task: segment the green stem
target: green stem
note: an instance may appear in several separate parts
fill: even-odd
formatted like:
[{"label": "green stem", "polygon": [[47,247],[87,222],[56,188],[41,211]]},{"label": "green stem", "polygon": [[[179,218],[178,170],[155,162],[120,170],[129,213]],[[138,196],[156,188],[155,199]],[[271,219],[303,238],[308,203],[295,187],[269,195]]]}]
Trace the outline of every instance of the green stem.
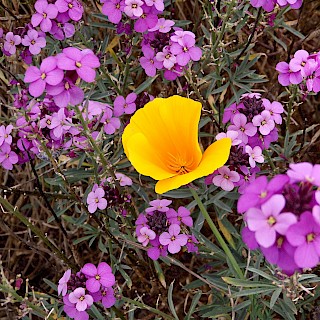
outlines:
[{"label": "green stem", "polygon": [[131,298],[122,297],[121,300],[128,303],[135,305],[140,308],[143,309],[145,309],[158,315],[164,317],[162,318],[170,320],[174,320],[176,319],[160,311],[159,310],[144,304],[145,303],[139,302],[140,301],[129,299]]},{"label": "green stem", "polygon": [[195,190],[191,188],[189,188],[194,198],[195,199],[200,210],[206,220],[212,231],[217,240],[224,251],[230,262],[237,274],[240,279],[244,279],[244,276],[238,264],[226,243],[207,211],[204,206],[201,200]]},{"label": "green stem", "polygon": [[19,211],[14,207],[5,199],[1,196],[0,197],[0,203],[11,213],[17,218],[36,235],[43,241],[48,248],[62,260],[71,268],[74,270],[78,270],[78,267],[71,262],[56,246],[51,243],[48,239],[41,231],[41,230],[34,225]]},{"label": "green stem", "polygon": [[291,119],[291,115],[292,111],[293,103],[297,95],[297,89],[298,89],[296,85],[294,88],[294,90],[290,98],[288,105],[288,110],[286,125],[286,129],[287,133],[289,132],[289,128]]},{"label": "green stem", "polygon": [[268,151],[266,150],[264,153],[266,156],[271,167],[274,172],[276,172],[277,169],[276,168],[275,164],[274,164]]}]

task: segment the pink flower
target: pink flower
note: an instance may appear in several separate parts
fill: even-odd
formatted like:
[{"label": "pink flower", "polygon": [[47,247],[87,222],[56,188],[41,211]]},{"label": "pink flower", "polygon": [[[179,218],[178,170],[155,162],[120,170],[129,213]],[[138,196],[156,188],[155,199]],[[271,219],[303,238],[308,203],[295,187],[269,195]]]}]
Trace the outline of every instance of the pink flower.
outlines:
[{"label": "pink flower", "polygon": [[299,50],[295,52],[294,56],[289,63],[290,70],[294,72],[301,72],[301,76],[305,76],[304,68],[309,57],[309,53],[307,51],[303,50]]},{"label": "pink flower", "polygon": [[94,69],[100,66],[99,60],[90,49],[79,50],[79,49],[73,47],[70,47],[63,49],[63,53],[57,55],[57,66],[62,70],[75,70],[80,78],[89,83],[94,81],[96,76],[96,72]]},{"label": "pink flower", "polygon": [[273,130],[275,126],[275,122],[272,120],[270,112],[267,110],[263,110],[260,115],[257,115],[253,117],[252,122],[256,127],[259,127],[259,130],[262,135],[267,135]]},{"label": "pink flower", "polygon": [[173,209],[169,209],[166,214],[170,224],[175,224],[179,225],[182,223],[186,225],[187,226],[192,227],[193,225],[193,220],[191,216],[190,217],[191,214],[189,210],[182,206],[181,205],[178,209],[178,212],[177,212]]},{"label": "pink flower", "polygon": [[247,123],[247,119],[245,115],[241,113],[239,113],[234,115],[233,120],[232,119],[233,124],[228,127],[228,131],[232,130],[233,131],[237,131],[238,133],[238,139],[241,139],[244,144],[248,144],[248,136],[252,137],[256,134],[257,130],[257,128],[251,123]]},{"label": "pink flower", "polygon": [[62,294],[62,296],[65,296],[67,293],[68,287],[67,285],[71,275],[71,269],[68,269],[64,274],[62,278],[59,280],[58,289],[58,295]]},{"label": "pink flower", "polygon": [[123,0],[109,0],[104,3],[102,9],[102,13],[108,16],[109,20],[113,23],[117,24],[121,21],[122,17],[122,13],[124,10],[125,5]]},{"label": "pink flower", "polygon": [[36,10],[36,13],[32,15],[31,20],[32,26],[35,27],[39,25],[40,25],[41,30],[44,32],[48,32],[51,30],[52,26],[52,22],[51,20],[57,17],[58,13],[58,9],[57,8],[54,4],[50,4],[45,0],[38,0],[35,4],[34,6]]},{"label": "pink flower", "polygon": [[157,23],[156,26],[148,30],[152,32],[155,31],[159,31],[161,33],[166,33],[170,32],[172,26],[175,24],[174,21],[170,20],[166,20],[165,18],[160,18]]},{"label": "pink flower", "polygon": [[[132,181],[130,178],[125,175],[121,173],[115,173],[115,175],[116,177],[119,182],[120,186],[131,186],[133,182]],[[113,179],[114,178],[111,177],[107,178],[107,180],[108,182],[113,183]]]},{"label": "pink flower", "polygon": [[0,148],[0,163],[4,169],[11,170],[13,169],[13,164],[15,164],[17,163],[19,159],[17,154],[11,150],[10,145],[4,142]]},{"label": "pink flower", "polygon": [[30,30],[28,30],[27,34],[22,40],[22,44],[25,46],[29,47],[29,50],[31,54],[35,55],[40,53],[42,47],[43,49],[46,45],[46,39],[43,37],[39,36],[39,34],[36,30],[32,29]]},{"label": "pink flower", "polygon": [[11,32],[8,32],[6,35],[4,45],[4,50],[8,52],[12,55],[16,53],[16,46],[20,44],[21,42],[21,38],[19,35],[15,35]]},{"label": "pink flower", "polygon": [[82,4],[77,0],[57,0],[55,3],[55,4],[57,8],[60,13],[64,13],[67,12],[71,20],[78,21],[82,18],[82,15],[84,11]]},{"label": "pink flower", "polygon": [[252,148],[248,145],[246,145],[245,150],[248,155],[249,153],[249,162],[251,167],[254,168],[256,167],[256,162],[261,163],[265,162],[264,161],[264,158],[262,154],[262,149],[258,146],[254,146],[256,147]]},{"label": "pink flower", "polygon": [[110,308],[111,307],[115,304],[116,300],[115,296],[114,295],[114,289],[111,287],[102,287],[98,292],[92,293],[92,298],[93,296],[94,301],[101,301],[102,305],[106,308]]},{"label": "pink flower", "polygon": [[76,307],[76,304],[70,302],[69,299],[69,295],[65,295],[63,298],[64,305],[63,309],[66,314],[71,318],[72,318],[76,320],[89,320],[89,316],[87,312],[83,311],[78,311]]},{"label": "pink flower", "polygon": [[220,140],[220,139],[228,137],[229,138],[232,140],[232,146],[235,146],[241,144],[242,142],[238,137],[239,133],[236,131],[229,130],[225,133],[220,133],[217,135],[216,136],[216,140]]},{"label": "pink flower", "polygon": [[150,240],[152,240],[156,238],[156,233],[147,227],[142,227],[139,232],[140,234],[137,239],[138,239],[139,242],[142,243],[143,246],[147,246]]},{"label": "pink flower", "polygon": [[294,163],[289,165],[290,169],[287,171],[287,175],[290,177],[290,181],[293,182],[298,182],[302,181],[311,183],[319,187],[320,187],[320,164],[312,165],[311,163],[305,162],[301,162],[303,163]]},{"label": "pink flower", "polygon": [[143,9],[140,7],[144,4],[143,1],[139,0],[125,0],[125,5],[124,10],[125,14],[131,18],[134,17],[140,17],[143,13]]},{"label": "pink flower", "polygon": [[141,65],[144,69],[147,75],[151,77],[154,77],[156,74],[157,69],[161,69],[162,67],[162,63],[156,59],[154,50],[148,47],[145,47],[142,49],[144,56],[139,59]]},{"label": "pink flower", "polygon": [[68,298],[71,303],[75,304],[76,309],[79,311],[84,311],[88,308],[93,304],[93,299],[91,295],[85,294],[85,289],[80,287],[81,288],[77,288],[72,292],[70,293]]},{"label": "pink flower", "polygon": [[145,0],[145,4],[148,6],[154,6],[158,11],[162,12],[164,9],[164,0]]},{"label": "pink flower", "polygon": [[292,213],[281,213],[281,212],[285,206],[285,200],[284,196],[278,194],[273,196],[266,202],[261,206],[261,210],[257,208],[251,208],[247,211],[245,215],[245,219],[247,222],[249,230],[254,231],[257,242],[263,247],[268,248],[272,246],[275,242],[277,233],[284,235],[289,227],[297,222],[297,217]]},{"label": "pink flower", "polygon": [[34,66],[30,66],[27,70],[25,74],[24,82],[30,83],[29,88],[29,93],[35,97],[39,97],[44,91],[47,84],[54,86],[60,83],[63,79],[64,75],[63,71],[57,68],[57,61],[55,57],[50,56],[50,57],[44,59],[41,64],[39,69]]},{"label": "pink flower", "polygon": [[88,195],[87,199],[88,209],[90,213],[94,213],[97,209],[98,207],[100,210],[104,210],[107,206],[107,200],[104,198],[105,192],[103,189],[103,188],[98,187],[93,191],[91,191]]},{"label": "pink flower", "polygon": [[0,147],[5,143],[7,143],[9,146],[12,142],[12,136],[10,135],[14,127],[12,125],[8,125],[6,128],[3,124],[1,127],[0,125]]},{"label": "pink flower", "polygon": [[135,112],[136,111],[136,107],[135,100],[137,99],[137,95],[135,93],[131,93],[125,98],[122,96],[117,96],[114,102],[114,114],[117,118],[118,117],[125,113],[126,114],[131,114]]},{"label": "pink flower", "polygon": [[153,240],[149,241],[152,246],[147,251],[148,256],[153,260],[157,260],[160,256],[164,256],[163,257],[167,256],[168,248],[168,246],[163,246],[165,245],[160,244],[158,237]]},{"label": "pink flower", "polygon": [[104,113],[101,119],[101,122],[104,123],[104,132],[107,134],[112,134],[118,129],[119,129],[121,124],[119,118],[113,117],[112,114],[113,113],[111,109],[109,108],[105,108],[103,112],[105,112]]},{"label": "pink flower", "polygon": [[113,275],[111,267],[105,262],[101,262],[96,268],[94,264],[90,263],[85,264],[81,270],[82,273],[86,275],[89,278],[86,282],[86,287],[88,291],[93,293],[99,291],[101,286],[106,287],[110,287],[114,285],[115,283],[115,276]]},{"label": "pink flower", "polygon": [[162,52],[158,52],[156,55],[156,59],[161,62],[163,63],[164,68],[169,69],[173,68],[176,62],[176,56],[175,56],[170,52],[168,47],[165,47]]},{"label": "pink flower", "polygon": [[281,115],[284,111],[282,104],[276,101],[273,101],[272,103],[267,99],[262,99],[265,110],[269,111],[271,116],[271,120],[273,120],[276,124],[280,124],[282,123],[282,119]]},{"label": "pink flower", "polygon": [[159,240],[160,244],[164,245],[164,246],[168,245],[168,251],[173,254],[178,253],[181,249],[182,246],[186,245],[188,240],[188,236],[184,234],[180,234],[180,226],[177,224],[171,224],[169,228],[168,232],[165,232],[160,235]]},{"label": "pink flower", "polygon": [[238,182],[240,180],[240,176],[236,171],[232,171],[226,166],[224,166],[220,168],[219,167],[218,172],[219,174],[212,179],[212,183],[217,186],[221,187],[224,191],[229,191],[233,190],[234,186],[234,182]]},{"label": "pink flower", "polygon": [[150,213],[154,211],[167,212],[169,209],[168,205],[169,206],[172,202],[171,200],[163,199],[158,199],[150,202],[150,203],[148,204],[152,206],[150,207],[145,210],[147,212],[145,213]]}]

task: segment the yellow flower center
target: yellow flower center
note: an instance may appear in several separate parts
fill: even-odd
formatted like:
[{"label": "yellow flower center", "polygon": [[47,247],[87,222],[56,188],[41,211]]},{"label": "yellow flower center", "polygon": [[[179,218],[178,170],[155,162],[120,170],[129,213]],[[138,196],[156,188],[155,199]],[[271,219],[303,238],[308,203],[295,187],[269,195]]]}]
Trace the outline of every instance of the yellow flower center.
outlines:
[{"label": "yellow flower center", "polygon": [[260,198],[262,198],[262,199],[266,197],[267,196],[267,192],[266,191],[262,191],[260,194]]},{"label": "yellow flower center", "polygon": [[183,50],[184,52],[188,52],[188,48],[186,47],[184,47]]},{"label": "yellow flower center", "polygon": [[120,4],[118,2],[115,7],[116,9],[120,9]]},{"label": "yellow flower center", "polygon": [[175,236],[172,236],[171,239],[171,241],[175,241],[176,240]]},{"label": "yellow flower center", "polygon": [[132,4],[132,9],[136,9],[137,8],[137,4]]},{"label": "yellow flower center", "polygon": [[46,18],[47,16],[47,14],[45,13],[43,13],[43,18]]},{"label": "yellow flower center", "polygon": [[82,65],[81,63],[77,61],[76,63],[76,67],[80,68]]},{"label": "yellow flower center", "polygon": [[46,78],[46,74],[44,73],[41,74],[41,79],[45,80],[44,79]]},{"label": "yellow flower center", "polygon": [[306,239],[308,243],[313,242],[315,238],[315,234],[314,233],[311,233],[307,234],[307,235]]},{"label": "yellow flower center", "polygon": [[100,280],[101,277],[98,275],[96,275],[95,278],[96,280]]},{"label": "yellow flower center", "polygon": [[82,296],[78,299],[81,301],[82,301],[86,298],[83,296]]},{"label": "yellow flower center", "polygon": [[97,198],[95,198],[95,202],[98,203],[99,201],[99,199]]},{"label": "yellow flower center", "polygon": [[32,40],[31,43],[33,45],[36,43],[35,40]]},{"label": "yellow flower center", "polygon": [[69,3],[68,6],[71,10],[73,8],[73,4],[71,3]]},{"label": "yellow flower center", "polygon": [[172,56],[169,54],[168,54],[164,57],[167,59],[168,59]]},{"label": "yellow flower center", "polygon": [[284,241],[284,238],[283,237],[279,237],[276,242],[277,243],[277,247],[280,248],[281,248]]},{"label": "yellow flower center", "polygon": [[270,226],[272,226],[276,223],[276,219],[272,216],[270,216],[267,221]]},{"label": "yellow flower center", "polygon": [[69,90],[70,89],[70,85],[67,81],[64,86],[66,90]]}]

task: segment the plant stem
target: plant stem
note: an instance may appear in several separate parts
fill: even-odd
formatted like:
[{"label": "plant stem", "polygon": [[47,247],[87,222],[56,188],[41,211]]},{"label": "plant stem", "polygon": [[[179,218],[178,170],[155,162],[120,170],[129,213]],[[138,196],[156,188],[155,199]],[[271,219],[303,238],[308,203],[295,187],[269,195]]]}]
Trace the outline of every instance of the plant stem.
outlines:
[{"label": "plant stem", "polygon": [[217,240],[224,251],[230,262],[237,274],[240,279],[244,279],[244,276],[237,262],[234,257],[225,241],[221,235],[207,211],[204,206],[201,200],[195,190],[191,188],[189,188],[194,198],[195,199],[200,210],[206,220],[212,231]]},{"label": "plant stem", "polygon": [[289,101],[288,106],[286,126],[287,135],[289,131],[289,129],[291,119],[291,115],[292,111],[293,103],[296,97],[297,93],[297,86],[295,86],[292,94]]},{"label": "plant stem", "polygon": [[136,300],[133,300],[129,298],[123,297],[122,296],[121,300],[128,303],[135,305],[140,308],[143,309],[145,309],[149,311],[153,312],[153,313],[163,317],[165,319],[171,320],[175,320],[176,319],[160,311],[159,310],[149,306],[143,303]]}]

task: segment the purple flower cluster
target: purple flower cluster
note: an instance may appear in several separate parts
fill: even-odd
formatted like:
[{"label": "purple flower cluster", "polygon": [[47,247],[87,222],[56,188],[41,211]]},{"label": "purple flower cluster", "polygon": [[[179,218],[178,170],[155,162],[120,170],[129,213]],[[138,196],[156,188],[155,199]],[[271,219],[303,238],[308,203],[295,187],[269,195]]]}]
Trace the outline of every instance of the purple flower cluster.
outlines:
[{"label": "purple flower cluster", "polygon": [[13,150],[15,149],[11,146],[13,139],[11,133],[14,127],[11,125],[6,126],[2,125],[0,127],[0,163],[3,168],[8,170],[12,170],[14,163],[15,165],[18,161],[18,156]]},{"label": "purple flower cluster", "polygon": [[252,93],[241,96],[240,104],[235,103],[224,110],[223,123],[230,123],[227,129],[227,132],[218,134],[216,138],[218,140],[225,137],[231,138],[232,144],[230,155],[227,164],[214,172],[205,179],[206,184],[213,184],[220,187],[224,190],[231,191],[234,187],[239,186],[239,192],[242,193],[247,185],[255,179],[255,174],[261,170],[256,165],[264,162],[264,158],[262,154],[263,150],[269,148],[270,144],[278,139],[278,132],[275,124],[282,124],[282,119],[281,115],[284,111],[283,106],[278,101],[271,102],[267,99],[261,99],[260,94]]},{"label": "purple flower cluster", "polygon": [[150,206],[145,211],[145,213],[141,213],[136,220],[136,233],[138,241],[145,247],[149,244],[151,245],[146,252],[151,259],[156,260],[161,256],[166,256],[169,252],[172,254],[178,253],[184,245],[186,247],[188,252],[198,252],[197,239],[191,234],[187,227],[193,227],[193,222],[190,211],[181,205],[177,211],[168,207],[172,202],[171,200],[163,199],[161,200],[154,200],[150,202]]},{"label": "purple flower cluster", "polygon": [[132,33],[128,23],[119,22],[123,19],[123,14],[128,18],[135,21],[134,28],[135,32],[143,33],[142,50],[143,55],[139,60],[142,67],[148,76],[155,76],[158,70],[164,70],[164,77],[168,80],[174,80],[179,76],[183,75],[185,66],[191,61],[199,61],[202,55],[201,49],[195,46],[195,34],[189,31],[184,31],[180,28],[174,27],[175,21],[157,17],[164,11],[164,0],[103,0],[102,12],[107,15],[111,22],[118,24],[118,32]]},{"label": "purple flower cluster", "polygon": [[304,89],[306,88],[306,91],[316,93],[320,92],[320,52],[315,53],[311,54],[304,50],[298,50],[294,55],[294,56],[289,63],[281,61],[277,64],[276,69],[279,73],[278,78],[279,83],[284,86],[288,86],[292,84],[299,85]]},{"label": "purple flower cluster", "polygon": [[260,8],[261,7],[268,12],[271,12],[277,4],[281,7],[284,7],[288,5],[293,9],[299,9],[302,5],[303,0],[250,0],[251,5],[256,8]]},{"label": "purple flower cluster", "polygon": [[84,10],[80,1],[76,0],[57,0],[53,3],[50,3],[46,0],[37,0],[34,5],[35,11],[31,18],[31,23],[22,28],[17,29],[15,32],[10,31],[5,34],[1,28],[0,41],[4,41],[3,50],[4,54],[8,56],[14,55],[17,50],[17,46],[20,46],[22,59],[28,64],[32,64],[32,55],[36,55],[40,53],[41,49],[46,46],[46,33],[50,33],[55,39],[60,40],[72,37],[75,32],[75,27],[73,23],[79,21],[82,17]]},{"label": "purple flower cluster", "polygon": [[94,302],[101,302],[105,308],[109,308],[115,304],[116,300],[114,293],[113,285],[115,284],[115,276],[113,275],[111,267],[105,262],[101,262],[97,267],[93,263],[88,263],[84,265],[80,272],[72,274],[70,269],[65,272],[63,276],[59,281],[58,288],[58,294],[63,296],[64,310],[69,317],[76,320],[88,320],[89,316],[86,310],[90,309]]},{"label": "purple flower cluster", "polygon": [[303,163],[291,164],[289,169],[285,175],[279,174],[269,181],[265,176],[259,177],[246,188],[243,195],[239,198],[237,206],[239,213],[244,213],[244,219],[247,226],[243,229],[242,234],[244,241],[250,249],[260,249],[270,263],[275,264],[285,272],[290,275],[299,270],[305,268],[314,268],[320,261],[320,165],[315,165],[305,162]]},{"label": "purple flower cluster", "polygon": [[[124,193],[120,194],[116,187],[114,185],[114,181],[112,177],[110,177],[102,181],[100,185],[94,184],[92,190],[88,195],[86,201],[88,205],[88,211],[91,213],[95,213],[98,209],[101,210],[112,207],[116,207],[120,211],[122,215],[126,215],[126,204],[130,203],[131,195]],[[121,173],[116,173],[115,175],[119,185],[123,187],[132,185],[132,180],[128,177]]]}]

